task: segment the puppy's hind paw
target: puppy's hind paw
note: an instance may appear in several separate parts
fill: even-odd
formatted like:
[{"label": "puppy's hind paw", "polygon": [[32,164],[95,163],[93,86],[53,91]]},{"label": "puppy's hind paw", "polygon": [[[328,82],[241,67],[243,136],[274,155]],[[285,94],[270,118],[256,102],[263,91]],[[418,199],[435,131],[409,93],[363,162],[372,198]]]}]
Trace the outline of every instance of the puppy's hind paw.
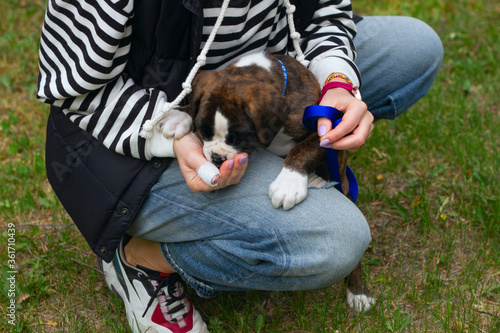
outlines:
[{"label": "puppy's hind paw", "polygon": [[347,290],[347,303],[350,308],[359,313],[367,311],[375,304],[375,299],[369,295],[362,294],[356,295],[352,293],[348,288]]},{"label": "puppy's hind paw", "polygon": [[192,128],[192,119],[190,115],[185,112],[173,109],[164,116],[157,125],[157,130],[162,133],[164,137],[169,138],[174,138],[178,139],[182,137],[190,132]]}]

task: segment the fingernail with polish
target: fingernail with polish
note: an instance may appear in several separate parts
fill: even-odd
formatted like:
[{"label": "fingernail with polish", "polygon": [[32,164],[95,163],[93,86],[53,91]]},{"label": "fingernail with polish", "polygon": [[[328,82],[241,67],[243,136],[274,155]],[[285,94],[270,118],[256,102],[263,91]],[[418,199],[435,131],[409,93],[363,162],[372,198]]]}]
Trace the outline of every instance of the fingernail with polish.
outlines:
[{"label": "fingernail with polish", "polygon": [[219,175],[216,175],[212,178],[211,183],[212,185],[216,185],[218,183],[219,179]]},{"label": "fingernail with polish", "polygon": [[243,157],[239,159],[239,164],[241,165],[247,162],[247,155],[243,156]]},{"label": "fingernail with polish", "polygon": [[323,125],[319,127],[318,130],[318,135],[321,136],[325,135],[326,133],[326,126]]},{"label": "fingernail with polish", "polygon": [[229,162],[228,169],[231,170],[232,169],[234,164],[234,160],[232,160]]},{"label": "fingernail with polish", "polygon": [[330,144],[330,140],[328,139],[324,139],[326,140],[321,141],[320,146],[324,148],[331,148]]}]

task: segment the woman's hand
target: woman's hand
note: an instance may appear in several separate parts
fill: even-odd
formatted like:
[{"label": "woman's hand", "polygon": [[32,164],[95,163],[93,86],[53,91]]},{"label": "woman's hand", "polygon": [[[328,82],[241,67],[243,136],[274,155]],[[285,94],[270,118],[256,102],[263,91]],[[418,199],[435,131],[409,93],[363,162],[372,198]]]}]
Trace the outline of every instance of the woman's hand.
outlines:
[{"label": "woman's hand", "polygon": [[320,137],[320,146],[327,148],[332,148],[338,150],[347,150],[352,152],[356,151],[364,145],[365,141],[369,138],[374,127],[373,125],[374,117],[367,109],[366,103],[356,98],[348,91],[342,88],[335,88],[328,90],[321,101],[320,105],[336,107],[339,110],[345,113],[339,125],[332,130],[332,124],[330,120],[326,118],[320,118],[317,123],[318,127],[318,133]]},{"label": "woman's hand", "polygon": [[194,192],[211,191],[239,183],[248,165],[248,155],[244,153],[236,155],[232,160],[228,160],[223,163],[219,170],[221,175],[216,175],[212,180],[212,186],[205,183],[198,175],[197,171],[201,166],[207,162],[203,152],[202,144],[195,135],[191,133],[181,138],[174,141],[173,148],[179,164],[180,169],[184,177],[189,188]]}]

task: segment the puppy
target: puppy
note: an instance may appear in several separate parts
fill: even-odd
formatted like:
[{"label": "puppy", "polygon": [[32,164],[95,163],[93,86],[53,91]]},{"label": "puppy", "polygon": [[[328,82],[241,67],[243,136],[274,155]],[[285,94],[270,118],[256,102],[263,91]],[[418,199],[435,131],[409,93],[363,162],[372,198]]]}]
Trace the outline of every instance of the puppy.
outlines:
[{"label": "puppy", "polygon": [[[264,148],[277,155],[285,157],[283,169],[269,188],[269,196],[275,208],[283,207],[287,211],[307,197],[309,175],[314,172],[325,179],[329,179],[324,148],[320,147],[318,134],[307,129],[302,124],[302,116],[306,107],[317,103],[320,93],[320,86],[312,73],[292,57],[283,55],[271,55],[259,53],[244,57],[220,71],[210,71],[200,72],[193,81],[193,90],[189,97],[189,109],[194,122],[194,127],[203,143],[203,151],[206,158],[218,168],[224,162],[243,152],[250,153],[258,147]],[[375,302],[364,284],[360,263],[347,279],[347,298],[349,306],[359,312],[367,309]],[[339,150],[338,154],[342,187],[343,192],[347,195],[349,186],[346,175],[347,152]],[[213,165],[211,170],[217,170]]]},{"label": "puppy", "polygon": [[[269,195],[275,208],[282,207],[287,210],[304,200],[307,194],[308,175],[324,163],[324,149],[319,147],[317,134],[306,129],[301,122],[303,112],[306,106],[316,104],[320,93],[320,88],[316,79],[310,71],[291,57],[267,55],[260,53],[245,57],[231,64],[222,71],[214,72],[200,72],[193,82],[193,90],[189,99],[193,114],[195,128],[203,140],[203,149],[205,157],[218,167],[223,162],[242,152],[251,153],[256,147],[263,147],[280,156],[287,156],[282,171],[269,188]],[[285,80],[284,68],[286,68],[286,76],[291,79]]]}]

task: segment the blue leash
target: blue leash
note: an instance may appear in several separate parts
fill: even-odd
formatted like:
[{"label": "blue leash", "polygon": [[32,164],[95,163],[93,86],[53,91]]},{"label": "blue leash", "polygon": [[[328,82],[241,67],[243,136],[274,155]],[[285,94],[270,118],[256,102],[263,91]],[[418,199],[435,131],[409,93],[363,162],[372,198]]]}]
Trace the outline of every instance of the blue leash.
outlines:
[{"label": "blue leash", "polygon": [[[317,120],[322,117],[326,117],[332,121],[332,128],[334,128],[341,122],[343,114],[337,109],[332,107],[316,105],[306,107],[302,121],[304,126],[308,129],[315,132],[317,131]],[[336,182],[335,188],[343,194],[341,183],[337,151],[334,149],[326,149],[326,154],[327,164],[330,176],[330,180]],[[352,201],[355,202],[358,196],[358,184],[354,174],[350,168],[346,165],[346,174],[349,184],[349,193],[352,197]]]}]

